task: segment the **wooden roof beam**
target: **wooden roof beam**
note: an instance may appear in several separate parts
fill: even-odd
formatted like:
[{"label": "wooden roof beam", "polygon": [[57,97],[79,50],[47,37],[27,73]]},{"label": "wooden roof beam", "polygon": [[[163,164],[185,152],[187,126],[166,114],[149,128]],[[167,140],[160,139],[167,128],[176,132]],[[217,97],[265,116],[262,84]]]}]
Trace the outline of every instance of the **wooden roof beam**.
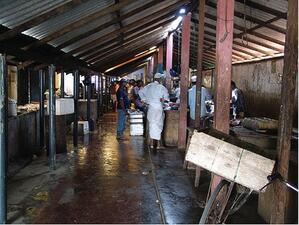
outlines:
[{"label": "wooden roof beam", "polygon": [[131,51],[130,51],[118,56],[118,57],[113,59],[113,61],[112,63],[110,58],[104,61],[96,63],[91,67],[95,69],[96,70],[104,71],[107,69],[119,64],[127,61],[135,57],[133,56],[149,48],[153,45],[157,45],[159,41],[155,40],[154,42],[148,43],[140,48],[136,49],[134,49]]},{"label": "wooden roof beam", "polygon": [[[162,35],[158,33],[158,34],[151,36],[150,39],[143,40],[143,39],[133,43],[128,44],[126,47],[130,49],[135,49],[136,45],[140,45],[142,46],[147,45],[148,42],[153,43],[151,42],[155,42],[157,39],[161,39],[162,37]],[[110,57],[111,59],[114,55],[118,55],[119,53],[123,54],[122,53],[124,54],[128,51],[125,49],[118,49],[117,51],[113,51],[112,54],[108,55],[110,54],[101,55],[103,56],[97,58],[97,59],[92,61],[92,63],[96,64],[98,62],[104,60],[102,59],[107,59],[107,61]],[[149,49],[143,49],[145,48],[143,47],[140,48],[145,50],[142,50],[144,51]],[[135,54],[137,54],[141,52],[143,51],[141,51],[139,52]]]},{"label": "wooden roof beam", "polygon": [[[133,22],[121,29],[116,30],[98,38],[71,51],[67,53],[67,55],[71,55],[84,50],[87,49],[93,48],[99,44],[97,43],[99,43],[115,36],[122,32],[126,32],[134,28],[139,27],[139,29],[146,26],[146,24],[152,24],[159,21],[164,17],[169,17],[174,14],[172,13],[175,11],[184,3],[188,1],[187,0],[183,0],[173,4],[167,8],[167,10],[163,9],[159,10],[160,11],[154,13],[139,20]],[[156,17],[159,17],[155,19],[152,19]]]},{"label": "wooden roof beam", "polygon": [[[279,27],[270,23],[266,21],[263,21],[251,16],[247,15],[245,15],[244,14],[235,10],[234,12],[234,16],[238,17],[242,19],[244,18],[244,15],[247,20],[254,23],[263,26],[261,27],[266,27],[280,33],[286,34],[286,29]],[[216,9],[216,4],[208,1],[206,4],[211,7],[215,9]]]},{"label": "wooden roof beam", "polygon": [[155,5],[156,4],[162,2],[159,0],[154,0],[142,6],[131,11],[130,12],[115,19],[105,23],[99,26],[94,29],[90,30],[71,39],[63,43],[56,47],[61,49],[74,43],[89,36],[102,30],[110,26],[120,22],[120,21],[130,17],[147,9]]},{"label": "wooden roof beam", "polygon": [[[287,18],[287,12],[282,12],[280,11],[266,6],[252,1],[250,0],[246,0],[245,4],[250,7],[253,8],[257,9],[264,12],[271,14],[275,16],[286,20]],[[244,4],[244,0],[235,0],[238,2]]]},{"label": "wooden roof beam", "polygon": [[[234,28],[238,29],[239,30],[243,32],[239,34],[234,33],[234,38],[240,38],[246,33],[259,37],[266,40],[277,44],[284,45],[284,43],[277,40],[273,38],[262,35],[262,38],[261,35],[258,33],[253,31],[262,27],[261,25],[258,25],[250,29],[247,29],[247,30],[243,27],[236,24],[234,24]],[[270,45],[248,38],[247,37],[248,42],[252,42],[253,43],[267,48],[272,49],[279,52],[283,52],[283,49],[280,49]],[[216,21],[217,18],[211,14],[205,13],[205,16],[208,18]],[[210,28],[216,30],[216,26],[206,23],[205,22],[205,26]],[[273,18],[273,19],[266,21],[270,23],[275,21],[279,19],[280,18]],[[194,23],[198,23],[198,20],[194,19],[193,21]],[[217,34],[213,34],[214,38],[216,35]],[[212,33],[208,34],[211,35]]]},{"label": "wooden roof beam", "polygon": [[65,34],[86,24],[95,20],[110,13],[114,12],[125,6],[130,4],[134,0],[122,0],[122,2],[116,5],[113,5],[91,14],[77,21],[75,21],[62,28],[57,31],[56,31],[42,39],[24,47],[25,50],[38,47]]},{"label": "wooden roof beam", "polygon": [[[139,37],[140,37],[140,33],[138,33],[126,39],[125,39],[123,43],[118,43],[112,46],[106,47],[108,48],[102,48],[106,46],[105,45],[101,45],[100,49],[99,46],[94,49],[93,50],[94,53],[83,59],[86,61],[87,59],[87,61],[94,58],[100,53],[104,52],[108,50],[114,49],[115,47],[119,47],[123,44],[125,44],[128,42],[130,42]],[[172,18],[161,23],[158,23],[158,24],[143,31],[142,32],[142,36],[147,34],[153,31],[153,30],[157,30],[160,27],[162,27],[174,20],[175,17],[172,17]],[[131,32],[131,31],[127,33],[124,33],[126,37],[136,32]],[[138,30],[136,29],[132,30],[134,31]]]}]

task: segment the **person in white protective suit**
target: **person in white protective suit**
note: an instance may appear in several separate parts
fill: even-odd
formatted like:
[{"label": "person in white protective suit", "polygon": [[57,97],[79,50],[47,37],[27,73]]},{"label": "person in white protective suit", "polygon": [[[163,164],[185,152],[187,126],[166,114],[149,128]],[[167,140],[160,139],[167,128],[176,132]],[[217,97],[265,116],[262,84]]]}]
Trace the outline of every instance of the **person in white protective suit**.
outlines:
[{"label": "person in white protective suit", "polygon": [[149,126],[149,135],[150,137],[153,141],[153,147],[155,151],[157,148],[158,142],[161,138],[161,134],[163,130],[164,118],[165,117],[163,109],[163,102],[165,101],[169,101],[169,97],[168,90],[161,84],[163,76],[163,74],[157,73],[154,76],[154,82],[151,83],[147,85],[141,90],[139,91],[139,95],[142,101],[148,104],[147,118]]}]

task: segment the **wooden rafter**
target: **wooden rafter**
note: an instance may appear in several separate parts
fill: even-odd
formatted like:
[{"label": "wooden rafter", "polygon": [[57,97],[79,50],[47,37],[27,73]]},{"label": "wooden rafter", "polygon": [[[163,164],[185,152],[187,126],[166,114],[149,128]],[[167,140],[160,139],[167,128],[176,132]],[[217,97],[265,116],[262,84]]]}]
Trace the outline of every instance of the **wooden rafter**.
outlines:
[{"label": "wooden rafter", "polygon": [[95,28],[77,36],[57,46],[57,48],[59,48],[61,49],[72,44],[73,44],[78,41],[96,33],[104,29],[121,21],[122,20],[126,19],[151,7],[160,2],[160,0],[156,0],[151,2],[150,2],[125,14],[126,15],[121,15],[121,16],[117,18],[107,22]]},{"label": "wooden rafter", "polygon": [[[239,18],[244,19],[244,17],[249,21],[262,26],[265,27],[266,27],[280,33],[286,34],[286,29],[279,27],[270,23],[266,21],[263,21],[257,18],[253,17],[249,15],[246,15],[242,13],[235,10],[234,12],[234,16]],[[208,1],[207,4],[209,6],[215,9],[216,9],[216,4]]]},{"label": "wooden rafter", "polygon": [[137,27],[141,27],[138,29],[140,29],[147,24],[151,22],[154,23],[154,21],[161,20],[162,16],[168,15],[168,17],[173,15],[173,11],[178,9],[183,3],[187,2],[187,0],[183,0],[178,2],[171,5],[171,6],[167,7],[167,10],[163,9],[160,10],[156,12],[137,21],[135,21],[127,25],[121,29],[116,30],[98,38],[71,51],[67,53],[67,55],[71,55],[84,50],[90,49],[96,47],[100,43],[110,38],[112,38],[116,36],[122,32],[126,32]]},{"label": "wooden rafter", "polygon": [[26,50],[40,46],[63,35],[73,30],[81,27],[86,24],[95,20],[110,13],[112,13],[129,4],[134,1],[132,0],[123,0],[121,3],[107,7],[101,10],[84,17],[77,21],[72,22],[72,23],[65,26],[57,31],[56,31],[42,39],[24,47],[25,51]]},{"label": "wooden rafter", "polygon": [[117,49],[121,47],[122,48],[128,46],[132,41],[136,41],[141,38],[145,38],[143,37],[154,31],[155,32],[161,32],[160,30],[164,28],[163,26],[164,26],[174,20],[175,17],[159,24],[152,28],[147,29],[143,31],[142,30],[142,34],[139,33],[126,39],[125,39],[123,43],[116,43],[115,45],[107,47],[96,53],[91,55],[91,56],[84,58],[85,61],[90,62],[101,57],[101,56],[110,52],[114,52]]}]

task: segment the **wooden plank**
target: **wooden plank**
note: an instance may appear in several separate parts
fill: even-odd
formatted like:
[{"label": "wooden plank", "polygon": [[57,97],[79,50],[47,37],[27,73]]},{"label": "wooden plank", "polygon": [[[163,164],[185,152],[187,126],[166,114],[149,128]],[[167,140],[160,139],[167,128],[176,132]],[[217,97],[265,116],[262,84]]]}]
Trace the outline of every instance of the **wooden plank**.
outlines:
[{"label": "wooden plank", "polygon": [[77,21],[72,22],[72,23],[67,25],[42,39],[24,47],[25,50],[32,49],[30,48],[35,48],[44,44],[65,34],[75,29],[82,27],[82,26],[110,13],[112,13],[133,2],[133,0],[123,0],[121,3],[112,5],[94,13],[90,14],[89,14],[83,18]]},{"label": "wooden plank", "polygon": [[[293,123],[295,92],[297,84],[296,79],[298,72],[298,0],[288,0],[288,11],[287,30],[285,51],[284,58],[284,64],[282,80],[281,97],[281,103],[279,120],[278,139],[277,147],[278,155],[278,161],[277,170],[282,175],[283,179],[288,180],[289,178],[289,164],[291,143],[291,139]],[[288,196],[287,187],[281,183],[277,182],[274,185],[274,205],[270,223],[282,224],[283,223],[288,223],[291,221],[287,221],[288,211]]]},{"label": "wooden plank", "polygon": [[190,12],[185,16],[183,17],[182,28],[182,36],[181,57],[181,65],[180,86],[180,101],[179,130],[178,134],[179,138],[178,143],[178,148],[183,150],[186,146],[186,140],[187,130],[186,132],[187,124],[187,96],[189,80],[188,81],[189,75],[189,70],[190,36],[191,14]]},{"label": "wooden plank", "polygon": [[254,190],[259,192],[264,185],[268,183],[267,176],[272,173],[275,161],[266,158],[257,154],[231,144],[201,132],[194,132],[186,155],[185,160],[194,164],[228,180],[232,181]]},{"label": "wooden plank", "polygon": [[0,37],[0,41],[13,37],[20,33],[33,27],[44,22],[45,21],[51,19],[51,17],[58,16],[56,15],[62,14],[67,11],[72,9],[81,4],[88,1],[89,0],[73,0],[69,2],[68,2],[49,11],[33,18],[15,27],[8,31],[1,34]]},{"label": "wooden plank", "polygon": [[267,177],[268,175],[272,174],[272,172],[274,167],[275,161],[266,158],[258,155],[254,153],[244,150],[241,157],[238,170],[235,178],[235,182],[247,187],[258,191],[268,183]]}]

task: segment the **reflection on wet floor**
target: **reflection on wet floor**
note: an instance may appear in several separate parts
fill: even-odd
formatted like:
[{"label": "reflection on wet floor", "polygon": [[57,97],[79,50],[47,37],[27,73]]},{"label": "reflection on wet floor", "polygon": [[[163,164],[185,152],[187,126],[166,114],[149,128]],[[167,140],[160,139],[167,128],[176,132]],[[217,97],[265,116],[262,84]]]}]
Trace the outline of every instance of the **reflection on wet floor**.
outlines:
[{"label": "reflection on wet floor", "polygon": [[[182,154],[175,150],[164,150],[152,156],[153,166],[150,162],[148,149],[144,145],[144,137],[130,137],[127,141],[119,142],[115,139],[115,124],[101,124],[96,132],[81,138],[81,145],[76,149],[72,149],[72,142],[68,144],[69,154],[57,154],[57,170],[53,172],[48,172],[47,165],[47,159],[38,159],[14,177],[10,183],[11,190],[9,195],[17,194],[22,195],[13,202],[13,198],[9,198],[8,202],[11,208],[9,222],[38,223],[162,223],[161,214],[165,214],[167,223],[197,223],[202,210],[198,204],[198,198],[193,189],[193,176],[182,169]],[[47,170],[44,175],[36,176],[31,184],[29,178],[39,170]],[[155,188],[158,188],[161,198],[159,202]],[[24,185],[25,189],[13,187],[18,184]],[[157,186],[155,187],[153,176],[157,179]],[[162,204],[162,211],[158,205]],[[152,169],[156,168],[154,174]]]},{"label": "reflection on wet floor", "polygon": [[194,173],[183,169],[183,153],[173,149],[164,149],[155,154],[150,154],[144,143],[143,137],[131,137],[126,141],[118,142],[115,138],[115,124],[106,124],[100,124],[96,132],[81,138],[78,149],[73,149],[71,140],[68,146],[69,154],[57,154],[57,170],[52,172],[48,170],[47,158],[38,158],[25,168],[9,182],[8,195],[9,214],[8,218],[10,223],[162,223],[164,217],[166,223],[198,223],[200,217],[203,210],[202,207],[207,193],[209,177],[208,173],[202,173],[199,189],[194,189]]}]

